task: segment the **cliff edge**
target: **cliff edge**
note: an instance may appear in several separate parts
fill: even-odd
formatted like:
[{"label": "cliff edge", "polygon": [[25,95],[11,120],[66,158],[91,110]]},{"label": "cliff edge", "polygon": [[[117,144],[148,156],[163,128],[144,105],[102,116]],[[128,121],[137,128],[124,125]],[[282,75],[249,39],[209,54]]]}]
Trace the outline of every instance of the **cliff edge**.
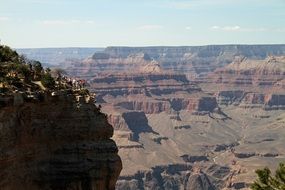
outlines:
[{"label": "cliff edge", "polygon": [[37,190],[41,189],[48,190],[59,190],[76,189],[81,190],[102,189],[115,189],[116,182],[122,168],[121,160],[117,153],[118,149],[114,141],[110,139],[113,134],[113,127],[107,122],[107,118],[93,103],[89,101],[89,97],[77,96],[70,94],[61,94],[53,97],[46,92],[40,101],[35,101],[27,102],[18,100],[21,95],[12,97],[1,97],[2,101],[6,100],[10,103],[0,109],[0,190]]}]

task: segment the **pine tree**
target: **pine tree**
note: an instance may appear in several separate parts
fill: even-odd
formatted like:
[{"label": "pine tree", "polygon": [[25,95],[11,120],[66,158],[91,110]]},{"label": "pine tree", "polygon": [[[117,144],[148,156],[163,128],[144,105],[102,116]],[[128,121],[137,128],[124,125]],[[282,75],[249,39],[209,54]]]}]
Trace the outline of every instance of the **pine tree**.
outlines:
[{"label": "pine tree", "polygon": [[276,171],[274,176],[271,175],[271,173],[270,169],[266,167],[267,168],[256,170],[256,174],[258,175],[258,179],[251,185],[251,189],[256,190],[285,190],[285,165],[284,163],[280,163],[278,168]]}]

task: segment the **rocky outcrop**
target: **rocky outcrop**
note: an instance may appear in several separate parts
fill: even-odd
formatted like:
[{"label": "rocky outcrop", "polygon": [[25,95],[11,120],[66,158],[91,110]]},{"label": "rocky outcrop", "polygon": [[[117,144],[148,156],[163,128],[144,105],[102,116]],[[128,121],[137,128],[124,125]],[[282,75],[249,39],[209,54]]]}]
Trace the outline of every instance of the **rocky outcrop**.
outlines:
[{"label": "rocky outcrop", "polygon": [[223,151],[234,148],[234,147],[239,145],[239,143],[233,143],[229,144],[221,144],[215,145],[214,149],[213,150],[213,151],[218,152]]},{"label": "rocky outcrop", "polygon": [[244,97],[242,101],[245,104],[253,105],[258,104],[265,104],[265,95],[260,93],[247,93]]},{"label": "rocky outcrop", "polygon": [[154,61],[152,61],[152,62],[143,67],[141,70],[143,73],[161,73],[162,71],[162,69],[158,62]]},{"label": "rocky outcrop", "polygon": [[139,134],[142,133],[149,133],[158,134],[149,126],[148,121],[148,120],[144,112],[126,112],[122,114],[122,116],[126,122],[128,126],[128,128],[133,132],[132,139],[130,140],[137,141],[139,140]]},{"label": "rocky outcrop", "polygon": [[[204,190],[209,189],[213,190],[220,189],[220,187],[224,185],[221,179],[228,178],[229,174],[230,174],[229,170],[222,171],[225,169],[223,167],[210,165],[204,167],[194,166],[190,164],[172,164],[170,165],[153,167],[150,171],[140,171],[133,175],[129,176],[121,176],[117,184],[116,189],[120,190],[127,189],[161,189],[170,190],[175,189]],[[216,175],[216,173],[220,173],[220,176]]]},{"label": "rocky outcrop", "polygon": [[235,157],[242,159],[249,158],[254,156],[265,157],[276,157],[280,155],[277,153],[263,153],[247,152],[236,152],[234,153]]},{"label": "rocky outcrop", "polygon": [[121,114],[116,114],[110,113],[112,114],[108,114],[108,122],[112,125],[115,130],[119,130],[124,131],[128,129],[127,125],[124,119]]},{"label": "rocky outcrop", "polygon": [[265,109],[269,110],[272,109],[285,109],[285,95],[283,94],[270,94],[265,97]]},{"label": "rocky outcrop", "polygon": [[183,155],[181,156],[185,162],[189,162],[191,163],[204,161],[208,161],[210,160],[206,157],[208,156],[201,155],[203,156],[189,155]]},{"label": "rocky outcrop", "polygon": [[162,112],[166,111],[169,112],[171,111],[171,107],[168,101],[151,101],[153,100],[145,101],[139,101],[133,100],[135,101],[121,102],[115,105],[118,106],[119,106],[129,110],[142,111],[147,114],[153,114]]},{"label": "rocky outcrop", "polygon": [[215,94],[217,101],[218,104],[222,105],[239,104],[242,99],[244,95],[244,91],[240,90],[229,90],[227,91],[220,91]]},{"label": "rocky outcrop", "polygon": [[206,190],[204,189],[210,190],[214,190],[216,189],[211,183],[209,179],[206,174],[202,173],[201,174],[197,174],[191,175],[188,179],[187,186],[186,184],[186,189],[191,190]]},{"label": "rocky outcrop", "polygon": [[8,105],[0,109],[0,189],[7,190],[36,190],[43,189],[50,190],[59,189],[63,190],[72,189],[78,189],[82,190],[93,189],[114,189],[118,177],[122,168],[121,160],[117,153],[118,149],[114,141],[110,139],[113,134],[113,128],[107,121],[106,115],[101,113],[97,107],[92,103],[86,102],[83,97],[76,98],[74,95],[68,95],[52,96],[45,94],[42,99],[37,102],[25,102],[15,105]]}]

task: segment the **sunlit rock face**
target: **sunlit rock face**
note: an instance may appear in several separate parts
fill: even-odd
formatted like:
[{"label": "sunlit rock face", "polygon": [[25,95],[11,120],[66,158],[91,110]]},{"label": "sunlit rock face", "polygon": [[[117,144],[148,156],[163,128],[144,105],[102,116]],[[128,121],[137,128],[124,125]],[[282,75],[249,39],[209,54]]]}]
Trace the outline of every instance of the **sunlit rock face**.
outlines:
[{"label": "sunlit rock face", "polygon": [[67,95],[53,96],[46,95],[44,99],[38,102],[23,102],[17,105],[8,105],[0,108],[0,190],[52,190],[56,189],[60,190],[75,189],[81,190],[100,189],[115,189],[116,182],[122,168],[121,160],[117,153],[118,149],[114,141],[110,139],[113,134],[113,127],[107,122],[107,117],[99,111],[97,107],[92,103],[86,102],[82,96],[77,98],[73,95]]}]

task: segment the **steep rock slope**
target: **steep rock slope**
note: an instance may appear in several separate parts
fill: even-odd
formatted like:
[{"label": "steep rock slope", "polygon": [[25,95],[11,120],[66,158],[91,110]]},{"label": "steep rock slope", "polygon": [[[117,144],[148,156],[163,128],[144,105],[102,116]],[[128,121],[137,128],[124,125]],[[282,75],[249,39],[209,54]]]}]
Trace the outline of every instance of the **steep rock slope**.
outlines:
[{"label": "steep rock slope", "polygon": [[113,134],[113,128],[107,121],[107,119],[92,102],[88,102],[88,96],[85,102],[84,97],[76,97],[72,94],[62,94],[58,96],[52,96],[46,93],[40,101],[32,102],[18,101],[22,99],[20,95],[10,97],[4,96],[0,97],[2,103],[6,101],[5,106],[0,108],[0,190],[37,190],[41,189],[50,190],[59,190],[76,189],[80,190],[101,189],[114,189],[118,177],[122,167],[120,158],[117,154],[118,150],[114,141],[110,139]]}]

